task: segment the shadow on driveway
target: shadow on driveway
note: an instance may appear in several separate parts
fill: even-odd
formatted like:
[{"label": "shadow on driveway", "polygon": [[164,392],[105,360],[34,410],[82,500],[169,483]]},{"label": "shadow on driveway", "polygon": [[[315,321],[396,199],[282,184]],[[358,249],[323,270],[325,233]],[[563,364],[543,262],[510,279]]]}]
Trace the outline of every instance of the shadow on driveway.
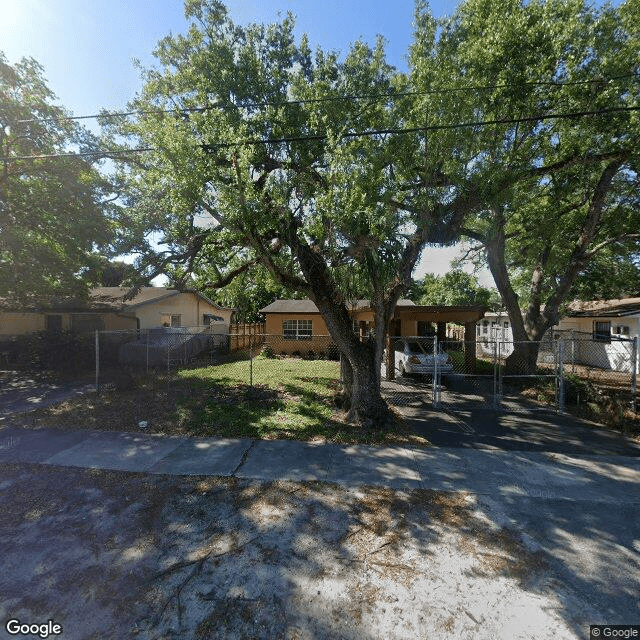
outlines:
[{"label": "shadow on driveway", "polygon": [[640,456],[640,443],[619,433],[564,413],[560,414],[551,409],[546,409],[526,399],[504,401],[501,409],[494,409],[488,381],[472,386],[470,390],[458,388],[454,390],[442,389],[442,409],[436,411],[432,404],[432,390],[428,383],[404,380],[400,382],[383,382],[383,391],[389,401],[396,406],[403,416],[410,430],[428,439],[433,445],[443,447],[461,447],[518,451],[552,452],[579,455],[609,455]]}]

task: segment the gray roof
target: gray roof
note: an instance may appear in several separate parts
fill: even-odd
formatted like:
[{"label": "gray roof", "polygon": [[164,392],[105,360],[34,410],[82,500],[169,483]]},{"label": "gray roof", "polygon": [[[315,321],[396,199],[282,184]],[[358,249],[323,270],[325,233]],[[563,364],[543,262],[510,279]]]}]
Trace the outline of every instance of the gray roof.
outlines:
[{"label": "gray roof", "polygon": [[195,295],[215,308],[220,309],[226,308],[219,305],[200,292],[193,289],[184,289],[182,290],[159,287],[142,287],[132,299],[126,300],[124,298],[129,292],[131,288],[123,287],[98,287],[91,290],[90,295],[90,301],[94,304],[129,309],[153,303],[163,299],[177,295],[181,293],[190,293]]},{"label": "gray roof", "polygon": [[568,316],[572,317],[623,317],[640,313],[640,297],[626,297],[628,298],[605,300],[583,301],[574,301],[569,304]]},{"label": "gray roof", "polygon": [[[318,308],[312,300],[308,299],[297,300],[287,299],[278,299],[269,305],[261,309],[260,312],[265,313],[319,313]],[[357,310],[370,308],[372,303],[368,300],[357,300],[347,304],[348,308]],[[406,299],[400,299],[396,306],[414,306],[413,301]]]}]

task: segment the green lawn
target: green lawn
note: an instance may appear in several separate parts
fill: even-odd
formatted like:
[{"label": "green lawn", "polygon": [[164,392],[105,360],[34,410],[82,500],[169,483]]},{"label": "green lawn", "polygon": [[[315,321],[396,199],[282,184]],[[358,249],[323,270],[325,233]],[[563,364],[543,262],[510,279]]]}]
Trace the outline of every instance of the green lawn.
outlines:
[{"label": "green lawn", "polygon": [[353,429],[332,418],[335,408],[334,397],[338,390],[339,365],[336,361],[306,360],[290,358],[274,359],[259,356],[253,360],[252,383],[250,387],[250,361],[239,360],[199,369],[182,370],[179,374],[181,379],[197,392],[179,402],[178,413],[180,422],[195,433],[231,437],[280,438],[308,439],[319,436],[335,440],[336,432]]},{"label": "green lawn", "polygon": [[270,439],[324,440],[341,443],[410,443],[420,446],[427,444],[423,438],[406,432],[400,423],[395,428],[384,431],[371,431],[350,425],[341,420],[335,401],[339,386],[339,363],[335,361],[307,360],[292,358],[268,358],[260,356],[253,360],[252,383],[250,387],[250,361],[238,360],[204,368],[179,371],[180,382],[191,391],[179,400],[176,417],[182,432],[200,436],[243,437]]}]

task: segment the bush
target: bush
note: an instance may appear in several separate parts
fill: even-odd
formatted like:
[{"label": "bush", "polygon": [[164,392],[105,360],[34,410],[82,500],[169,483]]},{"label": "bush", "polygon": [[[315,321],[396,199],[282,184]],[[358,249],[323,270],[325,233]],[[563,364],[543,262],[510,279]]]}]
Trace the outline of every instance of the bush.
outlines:
[{"label": "bush", "polygon": [[335,361],[340,360],[340,352],[338,348],[335,344],[330,344],[326,349],[324,353],[326,358],[326,359]]},{"label": "bush", "polygon": [[261,351],[261,355],[267,358],[271,359],[275,358],[275,353],[273,347],[270,345],[266,344],[262,347]]},{"label": "bush", "polygon": [[572,405],[585,404],[594,400],[597,395],[593,386],[590,382],[583,380],[575,374],[566,374],[564,386],[565,392],[565,403]]},{"label": "bush", "polygon": [[16,337],[12,345],[10,359],[17,367],[32,370],[48,370],[62,372],[68,371],[73,372],[90,369],[95,363],[95,351],[93,335],[70,331],[41,331],[34,333]]}]

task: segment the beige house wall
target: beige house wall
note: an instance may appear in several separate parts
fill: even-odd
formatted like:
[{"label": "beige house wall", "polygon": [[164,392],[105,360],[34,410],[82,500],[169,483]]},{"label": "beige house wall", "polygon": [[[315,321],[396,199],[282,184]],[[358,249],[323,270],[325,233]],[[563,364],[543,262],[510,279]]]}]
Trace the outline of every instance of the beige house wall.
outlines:
[{"label": "beige house wall", "polygon": [[0,312],[0,336],[8,336],[21,335],[33,332],[44,330],[45,326],[44,314],[31,312]]},{"label": "beige house wall", "polygon": [[[329,335],[328,329],[320,313],[305,314],[301,313],[267,313],[265,323],[266,342],[277,354],[287,354],[296,352],[305,353],[309,351],[319,352],[328,348],[332,342],[331,338],[323,337]],[[283,323],[287,320],[312,320],[312,338],[303,340],[290,340],[284,338]],[[319,338],[316,336],[324,336]]]},{"label": "beige house wall", "polygon": [[61,330],[71,330],[73,326],[73,316],[93,316],[97,315],[102,318],[102,330],[125,330],[137,328],[137,319],[129,315],[118,315],[114,313],[86,312],[59,312],[52,311],[48,312],[0,312],[0,335],[5,337],[21,335],[46,330],[46,317],[50,315],[61,316]]},{"label": "beige house wall", "polygon": [[140,329],[155,328],[162,326],[164,315],[180,315],[180,327],[200,326],[204,324],[204,314],[210,314],[224,318],[225,332],[228,332],[231,316],[234,310],[215,307],[193,294],[189,293],[181,293],[131,309],[140,320]]}]

